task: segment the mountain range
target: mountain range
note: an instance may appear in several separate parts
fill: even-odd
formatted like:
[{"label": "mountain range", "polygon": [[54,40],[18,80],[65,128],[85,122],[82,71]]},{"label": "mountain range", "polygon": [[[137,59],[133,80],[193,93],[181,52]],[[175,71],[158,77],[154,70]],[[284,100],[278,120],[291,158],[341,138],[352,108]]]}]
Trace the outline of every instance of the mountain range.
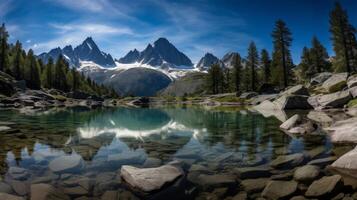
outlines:
[{"label": "mountain range", "polygon": [[44,63],[47,63],[50,57],[56,61],[61,54],[62,54],[69,64],[70,66],[75,67],[79,67],[82,61],[90,61],[104,67],[115,67],[115,63],[114,60],[110,54],[105,53],[101,51],[91,37],[87,37],[81,44],[74,48],[70,44],[62,49],[59,47],[51,50],[47,53],[43,53],[38,56]]},{"label": "mountain range", "polygon": [[[150,96],[155,95],[157,92],[166,88],[177,79],[184,77],[190,74],[199,72],[203,73],[207,71],[212,64],[218,64],[222,67],[232,68],[234,59],[238,53],[231,52],[226,54],[221,60],[210,53],[206,53],[195,66],[192,62],[189,57],[179,50],[165,38],[159,38],[152,44],[148,44],[144,50],[140,51],[136,49],[130,51],[122,58],[114,60],[111,55],[100,50],[92,38],[88,37],[79,45],[73,48],[70,44],[62,49],[60,47],[53,49],[46,53],[43,53],[38,56],[46,64],[51,57],[55,62],[62,54],[71,67],[75,67],[84,74],[100,84],[104,84],[113,88],[121,95]],[[170,87],[171,92],[176,87]],[[186,79],[191,80],[192,78]]]}]

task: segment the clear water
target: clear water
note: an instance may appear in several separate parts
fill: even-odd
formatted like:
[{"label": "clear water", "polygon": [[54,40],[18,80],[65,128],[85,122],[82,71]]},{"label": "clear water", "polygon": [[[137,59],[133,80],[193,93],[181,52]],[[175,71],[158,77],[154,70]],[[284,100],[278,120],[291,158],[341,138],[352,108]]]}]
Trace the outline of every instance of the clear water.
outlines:
[{"label": "clear water", "polygon": [[[119,178],[118,172],[123,164],[144,167],[152,166],[145,161],[153,158],[157,162],[164,164],[174,160],[179,160],[183,162],[187,174],[191,165],[200,165],[206,167],[211,174],[232,173],[233,169],[241,167],[264,166],[277,156],[308,151],[317,147],[325,148],[324,156],[329,156],[332,146],[326,136],[317,136],[305,138],[293,138],[279,130],[280,121],[274,117],[267,117],[245,109],[221,108],[207,110],[199,107],[163,107],[161,108],[120,108],[91,110],[81,109],[68,109],[29,113],[20,113],[16,111],[0,111],[0,122],[15,122],[10,125],[12,131],[5,134],[0,134],[0,171],[2,178],[5,182],[10,182],[14,178],[9,175],[9,168],[15,166],[25,168],[31,174],[21,179],[28,188],[31,182],[40,182],[41,178],[52,176],[49,180],[43,181],[62,189],[68,187],[68,180],[74,177],[79,178],[88,177],[91,181],[91,186],[87,194],[71,194],[73,199],[82,196],[95,196],[99,197],[107,190],[118,190],[123,191],[122,195],[133,197],[131,192]],[[53,176],[48,164],[56,158],[63,155],[74,155],[79,154],[84,161],[84,166],[78,171]],[[186,198],[195,198],[202,191],[195,185],[186,180],[182,193],[186,194]],[[105,177],[104,182],[114,182],[100,187],[100,177]],[[166,197],[170,196],[178,198],[177,194],[167,193]]]}]

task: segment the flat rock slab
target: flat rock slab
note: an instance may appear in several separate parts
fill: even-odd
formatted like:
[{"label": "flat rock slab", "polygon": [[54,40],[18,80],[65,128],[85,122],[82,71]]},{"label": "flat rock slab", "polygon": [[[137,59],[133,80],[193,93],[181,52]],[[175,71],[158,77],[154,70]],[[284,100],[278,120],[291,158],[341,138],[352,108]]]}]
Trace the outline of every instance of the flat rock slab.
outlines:
[{"label": "flat rock slab", "polygon": [[260,178],[256,179],[248,179],[242,180],[241,184],[246,192],[251,193],[255,193],[260,192],[264,189],[266,185],[269,180],[268,178]]},{"label": "flat rock slab", "polygon": [[283,155],[278,157],[270,163],[271,166],[275,168],[281,168],[288,167],[286,168],[293,167],[300,165],[303,162],[305,157],[304,154],[300,153],[295,153],[297,154],[285,155],[287,156]]},{"label": "flat rock slab", "polygon": [[280,128],[284,130],[288,130],[296,126],[301,120],[301,116],[297,114],[294,115],[282,124],[281,123]]},{"label": "flat rock slab", "polygon": [[121,169],[121,177],[131,186],[142,191],[147,193],[155,191],[160,189],[166,184],[170,183],[174,181],[179,177],[183,175],[182,170],[176,167],[169,165],[165,165],[160,167],[154,168],[137,168],[132,166],[124,165]]},{"label": "flat rock slab", "polygon": [[318,180],[313,182],[309,187],[305,194],[305,196],[310,197],[318,197],[325,196],[333,192],[336,187],[338,187],[338,183],[342,183],[342,177],[339,175],[332,175],[334,176],[330,176],[322,177],[322,178]]},{"label": "flat rock slab", "polygon": [[5,193],[0,193],[0,199],[3,200],[25,200],[25,198],[18,196],[13,195]]},{"label": "flat rock slab", "polygon": [[49,169],[55,173],[64,173],[76,171],[80,170],[83,166],[83,161],[80,155],[67,155],[65,156],[61,156],[57,158],[56,158],[49,163]]},{"label": "flat rock slab", "polygon": [[307,165],[297,168],[295,172],[294,173],[294,178],[296,181],[300,181],[304,182],[307,181],[311,181],[313,180],[319,175],[320,171],[319,167],[311,165]]},{"label": "flat rock slab", "polygon": [[333,119],[328,115],[324,112],[314,111],[310,111],[307,116],[308,119],[309,117],[309,119],[319,123],[332,123],[333,121]]},{"label": "flat rock slab", "polygon": [[345,142],[352,143],[357,143],[357,117],[353,117],[345,120],[338,121],[331,126],[327,128],[324,129],[328,131],[329,131],[331,137],[331,141],[337,143],[341,143]]},{"label": "flat rock slab", "polygon": [[335,168],[342,169],[353,170],[357,170],[357,148],[354,148],[354,149],[343,155],[334,162],[331,166]]},{"label": "flat rock slab", "polygon": [[293,181],[269,181],[264,189],[262,193],[262,197],[269,199],[273,199],[276,200],[286,198],[289,196],[293,195],[297,189],[297,182]]}]

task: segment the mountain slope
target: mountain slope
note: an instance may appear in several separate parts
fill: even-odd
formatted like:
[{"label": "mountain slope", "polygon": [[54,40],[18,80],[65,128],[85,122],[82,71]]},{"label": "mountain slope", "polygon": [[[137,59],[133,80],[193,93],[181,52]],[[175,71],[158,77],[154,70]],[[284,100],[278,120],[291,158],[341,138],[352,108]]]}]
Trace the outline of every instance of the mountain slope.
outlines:
[{"label": "mountain slope", "polygon": [[70,45],[63,48],[63,49],[59,48],[59,47],[51,50],[47,53],[43,53],[38,56],[44,63],[47,63],[50,57],[56,61],[61,54],[63,55],[70,65],[70,66],[75,67],[79,67],[82,61],[90,61],[104,67],[111,67],[115,66],[115,63],[111,55],[103,52],[101,51],[91,37],[89,37],[84,40],[82,44],[74,48]]},{"label": "mountain slope", "polygon": [[117,60],[121,63],[127,63],[125,64],[135,63],[146,64],[151,66],[160,67],[166,67],[168,66],[172,68],[192,68],[193,64],[191,60],[183,53],[181,52],[172,44],[165,38],[160,38],[155,41],[153,45],[149,43],[143,51],[139,52],[135,49],[131,51],[125,56]]},{"label": "mountain slope", "polygon": [[219,65],[223,66],[223,64],[217,57],[210,53],[206,53],[200,60],[196,66],[196,68],[200,69],[201,71],[205,71],[209,69],[212,66],[210,65],[217,64],[221,64]]}]

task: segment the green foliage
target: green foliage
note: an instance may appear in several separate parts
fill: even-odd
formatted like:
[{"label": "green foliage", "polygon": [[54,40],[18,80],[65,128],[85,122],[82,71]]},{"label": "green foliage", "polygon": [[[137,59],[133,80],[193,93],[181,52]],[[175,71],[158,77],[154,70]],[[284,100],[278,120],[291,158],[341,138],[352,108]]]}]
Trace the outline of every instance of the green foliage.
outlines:
[{"label": "green foliage", "polygon": [[224,75],[221,66],[218,64],[214,64],[209,68],[208,72],[207,81],[207,86],[210,91],[210,93],[215,94],[222,93],[223,91],[224,79]]},{"label": "green foliage", "polygon": [[356,71],[354,67],[357,63],[357,57],[356,53],[357,47],[357,43],[355,35],[356,31],[354,27],[350,24],[347,13],[341,6],[337,1],[334,8],[330,13],[330,30],[332,37],[333,47],[336,55],[333,64],[335,71],[339,72],[346,71],[349,73]]},{"label": "green foliage", "polygon": [[233,79],[232,79],[234,87],[235,87],[234,89],[237,95],[239,95],[241,92],[241,88],[242,82],[241,84],[242,76],[242,72],[243,74],[242,67],[243,69],[241,58],[239,54],[237,55],[235,55],[233,59],[234,62],[233,67]]},{"label": "green foliage", "polygon": [[250,91],[256,91],[257,87],[257,70],[259,62],[259,58],[258,53],[256,46],[254,42],[251,42],[248,49],[247,61],[246,70],[246,75],[245,73],[246,81],[246,89]]},{"label": "green foliage", "polygon": [[274,48],[273,53],[272,68],[273,66],[272,75],[272,80],[275,85],[285,88],[289,85],[289,77],[291,77],[291,69],[293,66],[292,58],[291,57],[290,48],[292,40],[292,35],[290,31],[283,20],[276,21],[274,29],[272,33],[273,42]]},{"label": "green foliage", "polygon": [[68,64],[61,54],[55,64],[52,58],[50,58],[47,64],[43,64],[41,60],[38,60],[31,49],[26,53],[22,48],[21,42],[17,41],[15,45],[9,45],[7,42],[9,36],[4,23],[0,29],[0,71],[3,71],[13,76],[17,80],[26,80],[27,87],[34,89],[48,88],[49,89],[54,88],[65,92],[74,91],[81,91],[96,95],[103,96],[117,97],[116,93],[112,88],[108,88],[102,85],[99,85],[95,83],[90,79],[81,74],[76,70],[74,68],[70,69]]},{"label": "green foliage", "polygon": [[264,48],[261,52],[261,59],[260,63],[263,69],[264,84],[265,83],[269,83],[271,79],[271,59],[270,59],[268,51],[265,49]]},{"label": "green foliage", "polygon": [[345,87],[346,87],[347,82],[346,81],[342,81],[334,85],[329,88],[329,93],[333,93],[339,91],[340,91]]},{"label": "green foliage", "polygon": [[349,108],[354,107],[354,108],[357,107],[357,99],[352,99],[354,100],[350,100],[347,105]]}]

